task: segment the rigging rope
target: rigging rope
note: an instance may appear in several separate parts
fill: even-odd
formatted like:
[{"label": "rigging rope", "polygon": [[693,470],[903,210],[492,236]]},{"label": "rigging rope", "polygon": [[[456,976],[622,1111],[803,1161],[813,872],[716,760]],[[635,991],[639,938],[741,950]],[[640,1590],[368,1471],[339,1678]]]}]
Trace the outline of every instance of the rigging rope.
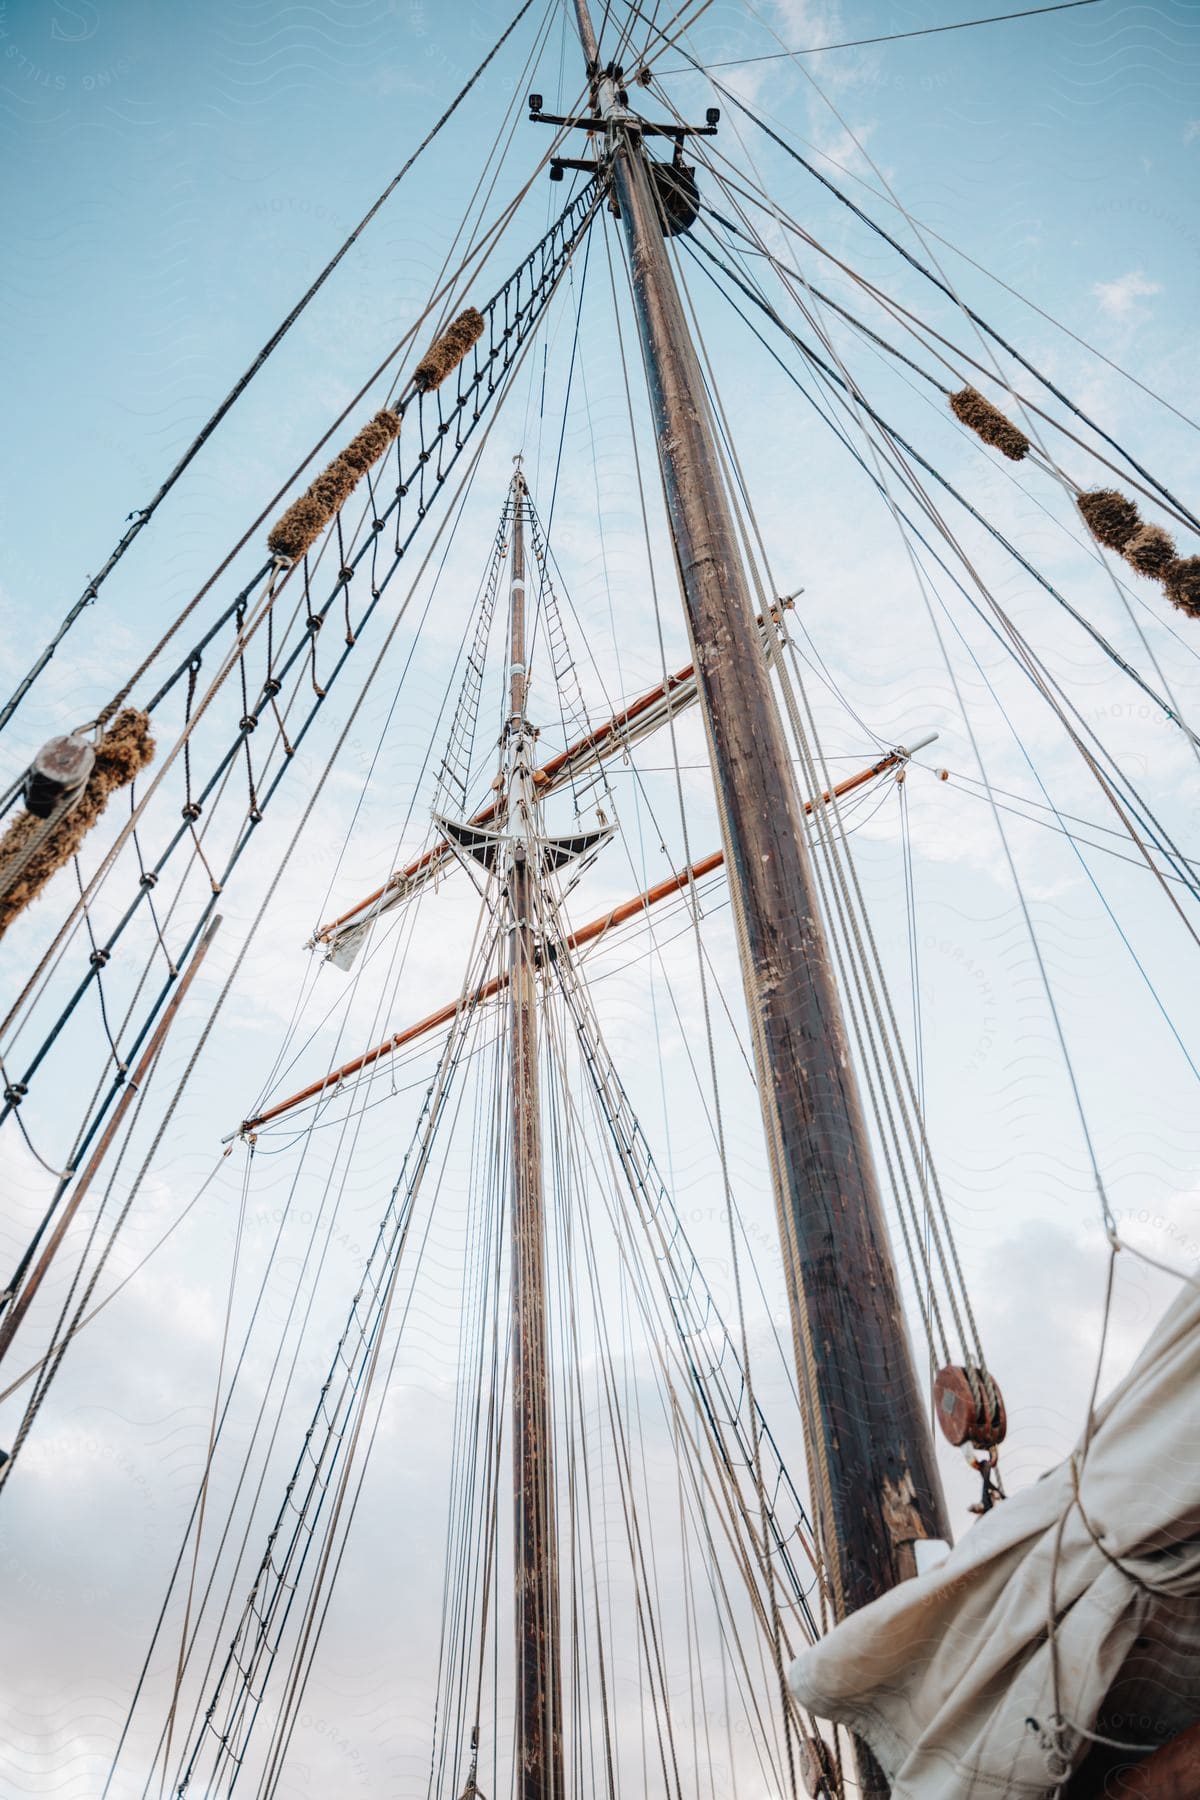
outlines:
[{"label": "rigging rope", "polygon": [[[713,85],[754,124],[872,230],[892,247],[918,272],[942,292],[981,330],[1020,364],[1077,417],[1094,431],[1120,455],[1200,533],[1200,521],[1165,485],[1161,483],[1115,438],[1108,433],[1034,364],[1001,335],[990,323],[959,297],[944,279],[923,263],[777,132],[737,94],[713,78]],[[704,67],[686,52],[682,52],[699,72]]]},{"label": "rigging rope", "polygon": [[83,610],[97,599],[100,587],[269,357],[423,153],[449,121],[533,5],[534,0],[523,0],[515,15],[484,58],[408,159],[364,214],[201,429],[147,504],[130,515],[130,523],[97,576],[93,577],[43,651],[0,712],[0,731],[5,727]]},{"label": "rigging rope", "polygon": [[[484,309],[494,341],[485,355],[476,349],[474,371],[465,381],[449,418],[441,419],[431,445],[416,451],[411,480],[420,496],[416,516],[403,543],[397,530],[395,556],[388,570],[377,580],[359,621],[359,630],[373,612],[423,520],[433,493],[444,483],[496,394],[506,394],[511,376],[525,352],[574,249],[594,215],[600,197],[594,183],[580,193]],[[188,953],[295,757],[289,757],[257,799],[257,816],[246,817],[207,902],[192,927],[178,962]],[[23,1096],[66,1022],[99,972],[94,961],[19,1081],[10,1084],[0,1115],[1,1123]],[[347,643],[291,742],[293,751],[301,743],[354,647]],[[196,798],[201,807],[243,747],[244,729],[228,748]],[[145,880],[100,949],[109,954],[152,888]],[[125,1054],[127,1059],[135,1055],[174,982],[170,977]],[[178,844],[189,835],[190,823],[185,818],[150,871],[157,879]],[[85,892],[88,899],[132,830],[132,820],[123,829]],[[187,737],[162,762],[150,790],[140,803],[134,818],[141,814]],[[312,636],[306,631],[277,670],[285,673],[301,659]],[[102,1106],[77,1143],[75,1156],[82,1154],[105,1113]],[[465,480],[470,480],[495,419],[492,414]],[[316,617],[325,618],[342,590],[341,577]],[[264,690],[251,715],[257,719],[268,709],[272,697]],[[380,657],[390,645],[403,617],[403,608],[390,626]],[[383,519],[399,513],[405,494],[399,493],[383,512]],[[372,551],[377,532],[354,557],[355,565]],[[461,425],[452,443],[446,438],[456,413]],[[432,487],[426,488],[426,465],[433,463]],[[519,284],[526,277],[530,290],[522,296]],[[195,710],[190,730],[207,702]],[[509,289],[516,289],[512,306],[508,304]],[[119,1086],[119,1073],[106,1106]],[[465,413],[474,398],[474,415]]]}]

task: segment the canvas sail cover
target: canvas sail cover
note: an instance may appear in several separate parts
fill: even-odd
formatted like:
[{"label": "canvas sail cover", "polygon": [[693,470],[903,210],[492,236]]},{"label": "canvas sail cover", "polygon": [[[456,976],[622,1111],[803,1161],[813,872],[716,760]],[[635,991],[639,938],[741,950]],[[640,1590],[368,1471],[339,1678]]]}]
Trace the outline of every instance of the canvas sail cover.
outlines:
[{"label": "canvas sail cover", "polygon": [[1096,1410],[1096,1427],[1079,1477],[1080,1452],[981,1519],[944,1562],[852,1615],[796,1661],[789,1679],[800,1702],[819,1717],[845,1724],[867,1741],[892,1783],[893,1800],[993,1800],[999,1795],[1048,1796],[1090,1747],[1075,1729],[1055,1728],[1049,1621],[1053,1585],[1061,1712],[1066,1723],[1137,1744],[1160,1745],[1200,1716],[1200,1285],[1190,1281],[1159,1323],[1128,1376]]}]

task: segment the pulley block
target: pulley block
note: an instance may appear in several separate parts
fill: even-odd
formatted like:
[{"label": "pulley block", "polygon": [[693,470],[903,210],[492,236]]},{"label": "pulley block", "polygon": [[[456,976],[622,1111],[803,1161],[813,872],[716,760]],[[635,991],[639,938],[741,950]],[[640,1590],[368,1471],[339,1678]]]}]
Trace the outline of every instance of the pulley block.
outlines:
[{"label": "pulley block", "polygon": [[27,810],[37,818],[47,819],[61,806],[77,798],[84,788],[95,762],[95,753],[92,743],[80,733],[53,737],[37,753],[26,774],[23,795]]},{"label": "pulley block", "polygon": [[806,1793],[813,1800],[830,1800],[837,1792],[836,1769],[830,1747],[820,1736],[803,1732],[799,1741],[799,1766]]},{"label": "pulley block", "polygon": [[1007,1424],[1006,1410],[999,1388],[990,1374],[976,1366],[949,1365],[938,1371],[934,1383],[934,1403],[937,1420],[944,1436],[955,1448],[970,1445],[982,1450],[990,1449],[1002,1442],[1006,1434]]}]

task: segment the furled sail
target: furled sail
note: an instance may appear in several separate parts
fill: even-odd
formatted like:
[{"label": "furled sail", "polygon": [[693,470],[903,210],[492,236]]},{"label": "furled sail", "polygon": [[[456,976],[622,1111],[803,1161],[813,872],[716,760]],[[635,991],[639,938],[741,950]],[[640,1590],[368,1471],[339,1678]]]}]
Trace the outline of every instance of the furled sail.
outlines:
[{"label": "furled sail", "polygon": [[[1200,1450],[1195,1431],[1196,1396],[1200,1389],[1200,1283],[1189,1283],[1156,1327],[1130,1373],[1096,1411],[1092,1434],[1056,1469],[982,1518],[944,1562],[855,1613],[796,1660],[789,1681],[801,1705],[851,1728],[867,1741],[892,1782],[892,1800],[968,1800],[976,1795],[1043,1796],[1052,1794],[1089,1749],[1090,1733],[1153,1749],[1196,1720],[1200,1703]],[[1138,1652],[1149,1647],[1152,1662],[1169,1657],[1170,1675],[1159,1665],[1145,1707],[1138,1701]]]}]

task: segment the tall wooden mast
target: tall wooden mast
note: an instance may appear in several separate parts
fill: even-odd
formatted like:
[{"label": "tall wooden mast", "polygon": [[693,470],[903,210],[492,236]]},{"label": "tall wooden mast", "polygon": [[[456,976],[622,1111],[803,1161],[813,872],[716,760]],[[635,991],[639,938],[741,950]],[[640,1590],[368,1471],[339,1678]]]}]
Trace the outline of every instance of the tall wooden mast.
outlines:
[{"label": "tall wooden mast", "polygon": [[506,880],[511,1086],[511,1380],[513,1435],[516,1663],[516,1800],[563,1800],[563,1780],[557,1548],[555,1527],[553,1451],[546,1340],[545,1237],[540,1126],[536,954],[540,900],[538,856],[538,805],[533,777],[534,735],[526,715],[527,666],[523,513],[525,482],[518,466],[511,488],[511,569],[509,715],[505,730],[504,785],[508,839]]},{"label": "tall wooden mast", "polygon": [[700,368],[668,254],[639,124],[625,102],[619,71],[601,69],[587,0],[575,0],[596,119],[602,121],[631,265],[634,303],[648,373],[658,450],[721,815],[729,880],[742,948],[742,971],[755,1044],[757,1076],[779,1212],[813,1488],[835,1609],[839,1615],[873,1599],[912,1570],[914,1538],[948,1536],[945,1507],[899,1299],[897,1279],[807,850],[793,772],[759,640],[749,583],[725,489]]}]

